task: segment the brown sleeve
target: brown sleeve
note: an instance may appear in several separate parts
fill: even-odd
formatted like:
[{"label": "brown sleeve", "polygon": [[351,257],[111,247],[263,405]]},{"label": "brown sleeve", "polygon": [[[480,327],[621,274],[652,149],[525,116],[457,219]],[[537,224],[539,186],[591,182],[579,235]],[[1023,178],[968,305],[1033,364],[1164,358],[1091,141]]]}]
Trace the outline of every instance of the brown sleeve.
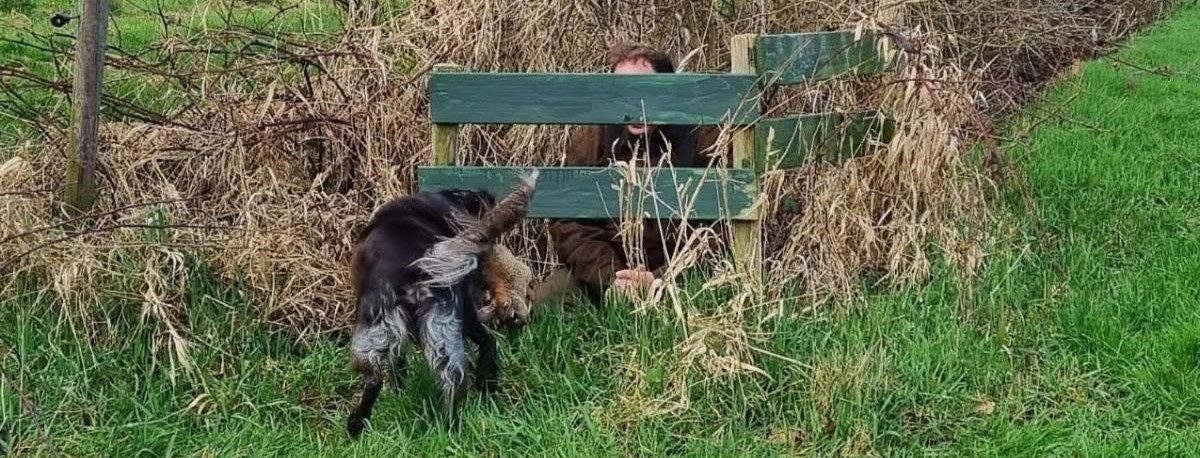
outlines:
[{"label": "brown sleeve", "polygon": [[589,125],[576,127],[571,135],[566,150],[564,166],[599,166],[602,153],[602,146],[604,131],[604,126]]},{"label": "brown sleeve", "polygon": [[[550,224],[549,231],[559,260],[567,266],[576,280],[597,291],[603,291],[615,276],[616,271],[624,268],[623,254],[615,241],[615,235],[600,221],[557,220]],[[564,165],[571,166],[599,166],[602,151],[603,126],[585,126],[576,129],[570,139]]]},{"label": "brown sleeve", "polygon": [[616,271],[624,269],[623,254],[612,240],[612,234],[602,226],[574,221],[556,221],[550,225],[551,236],[554,241],[557,256],[569,269],[576,280],[590,287],[603,291],[613,280]]}]

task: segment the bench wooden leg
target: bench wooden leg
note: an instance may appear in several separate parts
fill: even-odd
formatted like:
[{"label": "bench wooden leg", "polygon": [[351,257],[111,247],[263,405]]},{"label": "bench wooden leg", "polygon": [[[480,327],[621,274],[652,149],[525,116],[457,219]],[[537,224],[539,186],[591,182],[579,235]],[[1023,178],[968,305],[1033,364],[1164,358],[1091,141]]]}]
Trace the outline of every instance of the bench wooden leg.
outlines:
[{"label": "bench wooden leg", "polygon": [[738,273],[744,276],[755,285],[761,281],[763,268],[761,233],[761,223],[757,221],[738,221],[733,223],[732,230],[732,249],[733,261]]},{"label": "bench wooden leg", "polygon": [[[748,280],[751,286],[760,285],[763,267],[761,235],[761,219],[733,222],[731,229],[733,262],[738,273]],[[756,74],[755,61],[755,44],[758,36],[754,34],[741,34],[733,37],[730,44],[731,62],[731,73],[746,74]],[[754,170],[756,175],[761,173],[755,152],[755,126],[738,130],[733,135],[733,156],[735,166]],[[754,98],[758,94],[748,94]],[[758,104],[755,99],[751,105]]]}]

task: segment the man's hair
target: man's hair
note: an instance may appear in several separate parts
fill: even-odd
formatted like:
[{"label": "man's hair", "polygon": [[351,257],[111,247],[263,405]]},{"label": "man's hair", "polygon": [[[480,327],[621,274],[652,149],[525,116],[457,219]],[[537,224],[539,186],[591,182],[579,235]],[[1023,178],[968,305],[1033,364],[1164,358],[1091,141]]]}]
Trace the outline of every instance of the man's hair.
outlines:
[{"label": "man's hair", "polygon": [[609,60],[610,70],[615,69],[617,65],[624,62],[640,60],[646,60],[657,73],[675,73],[675,66],[670,57],[665,53],[645,45],[633,43],[618,43],[610,48],[609,53]]}]

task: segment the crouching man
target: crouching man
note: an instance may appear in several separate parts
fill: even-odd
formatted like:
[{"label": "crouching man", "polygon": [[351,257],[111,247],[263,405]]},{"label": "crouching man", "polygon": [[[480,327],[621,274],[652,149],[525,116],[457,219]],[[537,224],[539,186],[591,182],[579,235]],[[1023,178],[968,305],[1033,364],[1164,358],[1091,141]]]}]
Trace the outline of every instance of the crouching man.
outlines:
[{"label": "crouching man", "polygon": [[[620,233],[620,222],[615,220],[556,220],[550,224],[550,236],[559,259],[566,266],[552,274],[532,291],[531,298],[534,303],[542,303],[571,292],[580,292],[598,304],[610,288],[617,288],[619,292],[628,292],[636,288],[647,287],[657,279],[669,261],[669,248],[674,246],[675,224],[669,221],[645,221],[641,243],[634,247],[623,246]],[[605,167],[617,162],[639,162],[641,166],[657,166],[666,161],[675,167],[706,167],[718,156],[712,153],[720,131],[718,126],[652,125],[639,124],[582,126],[574,129],[565,159],[566,166]],[[623,44],[610,49],[610,71],[619,74],[675,73],[675,67],[670,56],[646,46]],[[640,249],[643,265],[634,264],[626,257],[627,249]]]}]

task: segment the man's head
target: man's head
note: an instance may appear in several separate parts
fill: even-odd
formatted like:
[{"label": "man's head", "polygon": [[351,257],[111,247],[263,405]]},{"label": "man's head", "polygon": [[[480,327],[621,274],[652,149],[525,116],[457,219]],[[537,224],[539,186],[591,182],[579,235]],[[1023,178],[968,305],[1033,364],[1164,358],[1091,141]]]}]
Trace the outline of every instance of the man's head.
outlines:
[{"label": "man's head", "polygon": [[[610,69],[613,73],[621,74],[675,73],[675,67],[669,56],[664,53],[649,47],[637,44],[619,44],[612,47],[609,52]],[[640,124],[636,125],[628,125],[627,130],[631,135],[644,135],[650,131],[651,126]]]}]

